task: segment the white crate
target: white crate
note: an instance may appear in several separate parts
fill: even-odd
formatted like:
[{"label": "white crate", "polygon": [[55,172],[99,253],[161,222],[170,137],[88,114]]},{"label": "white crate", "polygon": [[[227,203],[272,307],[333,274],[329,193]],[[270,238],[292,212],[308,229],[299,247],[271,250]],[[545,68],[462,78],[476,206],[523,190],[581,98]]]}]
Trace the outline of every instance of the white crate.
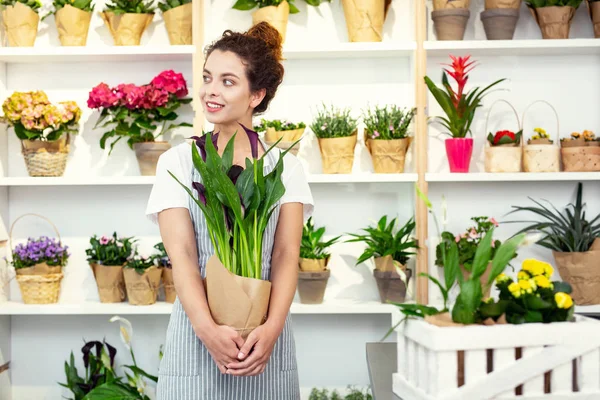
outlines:
[{"label": "white crate", "polygon": [[[420,320],[412,319],[398,325],[398,371],[393,376],[393,392],[404,400],[476,400],[491,399],[556,400],[561,399],[600,400],[600,321],[576,315],[576,323],[565,323],[453,327],[438,327]],[[459,369],[463,371],[464,381],[460,388],[458,379]],[[488,353],[492,362],[491,370],[488,374]],[[517,396],[514,390],[519,386],[521,394]],[[521,359],[516,359],[517,350],[521,353]],[[545,388],[550,383],[549,393]]]}]

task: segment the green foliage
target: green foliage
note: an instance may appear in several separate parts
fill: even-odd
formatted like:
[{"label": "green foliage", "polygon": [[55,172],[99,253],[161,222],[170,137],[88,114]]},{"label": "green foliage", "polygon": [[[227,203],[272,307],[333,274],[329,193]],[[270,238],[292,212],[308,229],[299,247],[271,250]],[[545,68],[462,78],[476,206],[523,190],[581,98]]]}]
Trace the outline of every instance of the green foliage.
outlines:
[{"label": "green foliage", "polygon": [[332,105],[328,108],[323,104],[322,109],[318,109],[317,116],[311,125],[311,129],[318,138],[339,138],[352,136],[355,132],[357,128],[357,119],[350,116],[350,108],[339,109]]},{"label": "green foliage", "polygon": [[328,389],[321,389],[313,388],[309,396],[309,400],[372,400],[373,398],[371,394],[369,389],[362,391],[351,386],[348,386],[348,394],[342,397],[335,389],[330,395]]},{"label": "green foliage", "polygon": [[[554,6],[570,6],[577,9],[583,0],[525,0],[525,3],[530,7],[534,8],[538,8]],[[591,0],[596,1],[598,0]]]},{"label": "green foliage", "polygon": [[172,266],[168,255],[164,246],[163,242],[160,242],[154,245],[154,247],[158,253],[152,256],[153,257],[155,261],[155,265],[157,264],[162,267],[168,268],[172,268]]},{"label": "green foliage", "polygon": [[150,14],[154,13],[155,9],[152,0],[111,0],[111,2],[106,3],[105,11],[112,12],[116,15],[127,14],[125,13],[146,14]]},{"label": "green foliage", "polygon": [[562,213],[549,201],[545,201],[551,208],[529,197],[537,206],[511,206],[514,210],[509,213],[528,212],[539,218],[539,221],[509,221],[513,223],[532,223],[522,229],[518,233],[533,231],[540,232],[543,236],[536,244],[557,252],[585,252],[589,250],[594,240],[600,236],[600,214],[596,215],[592,220],[588,222],[584,209],[586,204],[582,202],[582,183],[580,182],[577,189],[576,203],[567,205]]},{"label": "green foliage", "polygon": [[307,4],[311,5],[312,6],[318,7],[319,6],[323,3],[327,2],[331,2],[331,0],[305,0]]},{"label": "green foliage", "polygon": [[156,265],[155,258],[153,257],[146,257],[142,256],[136,252],[133,257],[130,257],[127,261],[126,265],[123,267],[126,268],[135,269],[137,273],[141,275],[149,268]]},{"label": "green foliage", "polygon": [[192,2],[192,0],[163,0],[157,4],[158,7],[163,13],[168,11],[172,9]]},{"label": "green foliage", "polygon": [[402,109],[394,105],[381,107],[377,106],[373,109],[369,109],[363,112],[363,118],[368,136],[372,139],[383,140],[400,139],[408,137],[407,132],[410,124],[414,117],[417,108],[407,109]]},{"label": "green foliage", "polygon": [[[494,136],[490,131],[487,138],[487,139],[491,146],[497,146],[509,144],[519,144],[521,140],[523,130],[519,130],[518,132],[514,133],[515,138],[513,140],[508,134],[504,134],[509,131],[498,131]],[[497,142],[495,142],[495,136],[501,134]]]},{"label": "green foliage", "polygon": [[41,9],[42,4],[40,0],[0,0],[0,5],[3,6],[15,6],[17,2],[18,3],[21,3],[31,8],[34,12],[39,13],[40,7]]},{"label": "green foliage", "polygon": [[416,253],[410,250],[417,248],[417,242],[411,237],[416,225],[413,218],[409,219],[404,226],[396,230],[396,218],[392,219],[388,224],[386,216],[381,217],[376,226],[370,226],[362,230],[368,234],[359,234],[349,233],[354,238],[346,241],[349,242],[365,242],[366,248],[357,261],[357,265],[373,257],[381,257],[389,255],[395,260],[404,265],[408,260],[409,256]]},{"label": "green foliage", "polygon": [[276,131],[286,131],[299,129],[307,127],[303,121],[296,124],[286,120],[278,120],[280,119],[271,120],[261,119],[261,124],[254,127],[256,132],[263,132],[267,130],[267,128],[272,128]]},{"label": "green foliage", "polygon": [[132,237],[118,238],[116,232],[114,232],[111,238],[103,236],[99,238],[95,235],[90,238],[90,248],[86,249],[87,259],[88,263],[95,263],[107,266],[120,266],[126,263],[128,258],[132,254],[133,246],[138,240]]},{"label": "green foliage", "polygon": [[55,12],[63,8],[68,5],[86,12],[92,12],[94,9],[94,5],[92,4],[92,0],[53,0],[53,5]]},{"label": "green foliage", "polygon": [[[257,7],[260,8],[271,6],[277,6],[284,2],[285,0],[237,0],[232,8],[237,10],[246,11],[251,10]],[[289,4],[290,14],[295,14],[299,12],[298,8],[294,4],[294,0],[287,0]]]},{"label": "green foliage", "polygon": [[316,230],[311,217],[303,227],[303,231],[300,250],[300,257],[307,259],[325,259],[331,256],[327,251],[327,249],[339,240],[340,236],[335,237],[328,241],[323,241],[322,239],[325,232],[325,227],[321,227]]}]

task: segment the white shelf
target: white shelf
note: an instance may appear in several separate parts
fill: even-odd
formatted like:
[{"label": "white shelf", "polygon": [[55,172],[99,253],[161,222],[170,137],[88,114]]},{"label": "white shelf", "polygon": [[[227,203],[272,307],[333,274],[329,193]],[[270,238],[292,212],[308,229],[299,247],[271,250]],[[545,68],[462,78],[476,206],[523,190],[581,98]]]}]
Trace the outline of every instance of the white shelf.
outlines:
[{"label": "white shelf", "polygon": [[425,41],[424,46],[428,56],[439,56],[446,57],[450,53],[457,56],[469,54],[475,57],[486,56],[539,56],[544,55],[548,56],[585,55],[596,55],[600,54],[600,40],[596,39],[556,39],[552,40],[546,39],[536,39],[532,40],[485,40],[463,41]]},{"label": "white shelf", "polygon": [[[87,302],[79,304],[67,304],[63,303],[40,305],[7,302],[0,304],[0,315],[170,315],[172,308],[172,304],[161,302],[147,306],[137,306],[131,305],[126,302],[122,303],[105,304],[97,302]],[[393,305],[376,302],[358,302],[351,300],[338,300],[316,305],[293,303],[291,309],[292,314],[390,314],[397,308]]]},{"label": "white shelf", "polygon": [[427,173],[425,179],[429,182],[506,182],[529,181],[585,181],[600,180],[600,172],[569,172],[547,173],[527,173],[524,172],[520,173]]},{"label": "white shelf", "polygon": [[192,62],[192,57],[195,51],[195,46],[162,46],[158,47],[150,46],[88,46],[84,47],[0,47],[0,62],[9,63],[72,63],[95,62],[125,62],[158,61],[187,61]]},{"label": "white shelf", "polygon": [[587,306],[577,306],[575,307],[575,311],[576,313],[585,314],[600,314],[600,305],[591,305]]},{"label": "white shelf", "polygon": [[390,174],[363,173],[361,174],[309,174],[307,178],[309,183],[315,184],[324,183],[358,183],[356,184],[365,183],[406,183],[417,182],[418,177],[417,173]]},{"label": "white shelf", "polygon": [[316,59],[339,58],[379,58],[402,57],[412,56],[416,48],[416,42],[412,41],[407,41],[403,42],[364,42],[324,44],[306,43],[302,46],[294,46],[284,47],[284,59],[292,60],[299,59]]}]

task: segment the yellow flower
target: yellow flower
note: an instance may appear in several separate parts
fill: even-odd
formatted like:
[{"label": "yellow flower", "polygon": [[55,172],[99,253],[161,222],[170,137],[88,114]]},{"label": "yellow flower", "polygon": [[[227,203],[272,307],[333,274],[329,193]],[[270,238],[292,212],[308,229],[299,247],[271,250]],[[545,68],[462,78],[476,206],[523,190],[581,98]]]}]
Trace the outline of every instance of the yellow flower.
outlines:
[{"label": "yellow flower", "polygon": [[578,132],[573,132],[572,131],[571,136],[573,139],[577,139],[581,137],[581,134]]},{"label": "yellow flower", "polygon": [[553,272],[554,271],[552,266],[550,264],[546,263],[544,266],[544,275],[549,278],[552,276]]},{"label": "yellow flower", "polygon": [[535,276],[544,274],[547,266],[550,264],[534,259],[526,259],[525,261],[524,259],[522,266],[522,270],[527,271],[530,275]]},{"label": "yellow flower", "polygon": [[531,277],[528,272],[527,272],[523,270],[521,271],[519,271],[517,276],[518,280],[527,280],[531,278]]},{"label": "yellow flower", "polygon": [[540,138],[547,138],[549,137],[546,132],[543,128],[538,127],[534,129],[534,132],[538,133]]},{"label": "yellow flower", "polygon": [[534,140],[540,139],[540,136],[538,135],[533,135],[531,139]]},{"label": "yellow flower", "polygon": [[570,295],[566,293],[562,292],[559,292],[555,294],[555,300],[557,304],[558,308],[564,309],[568,309],[572,307],[573,305],[573,301]]},{"label": "yellow flower", "polygon": [[534,281],[537,286],[541,288],[549,288],[553,286],[550,280],[544,275],[539,275],[534,277]]},{"label": "yellow flower", "polygon": [[502,273],[496,277],[496,282],[499,283],[505,282],[509,280],[509,278],[506,274]]},{"label": "yellow flower", "polygon": [[592,131],[586,130],[583,131],[583,136],[586,141],[592,141],[595,139],[595,135]]},{"label": "yellow flower", "polygon": [[525,294],[526,293],[533,293],[533,291],[537,288],[534,281],[531,279],[529,280],[519,280],[518,284],[521,290],[521,293]]},{"label": "yellow flower", "polygon": [[515,298],[519,298],[521,293],[519,284],[515,282],[512,282],[508,287],[508,289]]}]

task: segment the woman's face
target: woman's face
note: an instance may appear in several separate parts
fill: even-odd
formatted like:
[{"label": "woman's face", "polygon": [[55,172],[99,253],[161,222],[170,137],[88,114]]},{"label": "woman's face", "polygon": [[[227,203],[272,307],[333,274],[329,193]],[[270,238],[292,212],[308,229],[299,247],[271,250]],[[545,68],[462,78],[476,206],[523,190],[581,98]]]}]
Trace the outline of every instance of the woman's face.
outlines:
[{"label": "woman's face", "polygon": [[241,60],[234,52],[215,50],[207,57],[203,73],[203,83],[200,89],[200,98],[207,120],[213,124],[226,124],[238,122],[252,116],[254,108],[258,106],[264,97],[264,89],[256,93],[250,93],[250,85],[245,72],[245,67]]}]

